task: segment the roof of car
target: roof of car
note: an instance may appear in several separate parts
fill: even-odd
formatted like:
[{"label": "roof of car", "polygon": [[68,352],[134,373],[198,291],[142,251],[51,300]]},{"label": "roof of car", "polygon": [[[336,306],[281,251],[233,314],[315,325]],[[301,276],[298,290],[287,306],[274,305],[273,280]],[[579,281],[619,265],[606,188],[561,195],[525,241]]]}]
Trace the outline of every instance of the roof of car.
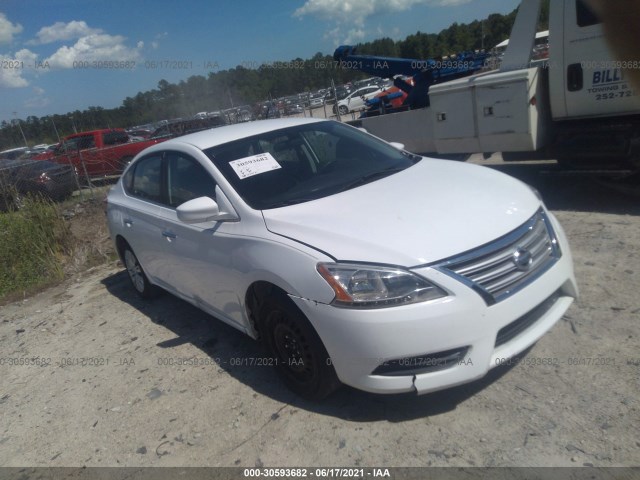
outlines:
[{"label": "roof of car", "polygon": [[215,146],[252,136],[289,127],[325,121],[327,119],[297,118],[291,118],[289,119],[275,119],[254,121],[219,127],[198,132],[179,137],[165,142],[159,145],[165,148],[170,147],[175,144],[190,144],[202,150]]},{"label": "roof of car", "polygon": [[29,149],[28,147],[18,147],[16,148],[9,149],[1,151],[0,150],[0,154],[4,154],[9,153],[20,151],[25,151]]}]

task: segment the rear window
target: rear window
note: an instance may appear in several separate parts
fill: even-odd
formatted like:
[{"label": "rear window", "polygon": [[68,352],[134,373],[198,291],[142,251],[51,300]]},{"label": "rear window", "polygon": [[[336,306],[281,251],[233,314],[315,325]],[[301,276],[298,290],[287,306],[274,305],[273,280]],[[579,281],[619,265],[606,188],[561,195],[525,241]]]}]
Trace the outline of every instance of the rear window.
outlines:
[{"label": "rear window", "polygon": [[126,143],[129,141],[129,135],[125,132],[115,131],[112,131],[104,133],[103,138],[104,145],[116,145]]}]

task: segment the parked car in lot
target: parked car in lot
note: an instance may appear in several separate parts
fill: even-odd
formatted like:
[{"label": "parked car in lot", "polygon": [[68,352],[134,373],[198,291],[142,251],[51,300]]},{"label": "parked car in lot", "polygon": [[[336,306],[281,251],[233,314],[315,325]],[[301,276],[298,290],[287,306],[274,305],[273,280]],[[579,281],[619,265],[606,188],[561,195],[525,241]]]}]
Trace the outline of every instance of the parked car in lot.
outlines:
[{"label": "parked car in lot", "polygon": [[0,151],[0,159],[8,160],[17,159],[29,153],[30,149],[27,147],[17,147],[19,148],[7,149],[9,150]]},{"label": "parked car in lot", "polygon": [[225,116],[220,115],[203,118],[196,118],[169,122],[159,127],[150,135],[150,139],[155,140],[163,140],[171,138],[175,138],[184,135],[204,130],[221,126],[226,124]]},{"label": "parked car in lot", "polygon": [[366,101],[377,96],[379,94],[385,91],[378,86],[374,85],[357,89],[344,98],[338,101],[336,105],[334,105],[333,110],[334,114],[340,113],[342,116],[353,111],[363,110],[366,105]]},{"label": "parked car in lot", "polygon": [[49,160],[62,164],[74,166],[81,175],[96,178],[120,174],[126,165],[140,152],[149,146],[154,145],[162,140],[155,139],[131,142],[131,137],[122,129],[103,129],[78,133],[65,137],[59,145],[51,152],[42,153],[33,158],[37,160]]},{"label": "parked car in lot", "polygon": [[304,109],[302,105],[298,104],[290,104],[285,107],[285,115],[297,115],[302,114],[304,113]]},{"label": "parked car in lot", "polygon": [[150,148],[135,158],[108,196],[108,223],[113,241],[138,294],[150,298],[161,287],[264,343],[270,359],[291,389],[308,398],[322,398],[342,383],[374,393],[410,392],[425,393],[478,379],[494,367],[533,344],[560,319],[577,295],[570,249],[561,227],[533,189],[512,178],[485,167],[420,157],[343,123],[312,119],[279,119],[229,126],[177,138]]},{"label": "parked car in lot", "polygon": [[0,210],[5,210],[19,202],[19,198],[29,194],[40,195],[53,200],[58,200],[68,197],[77,187],[77,181],[72,167],[47,161],[38,161],[26,159],[20,159],[8,160],[0,160]]},{"label": "parked car in lot", "polygon": [[153,132],[153,130],[146,128],[136,128],[132,129],[127,129],[126,131],[129,136],[139,138],[144,140],[149,138]]},{"label": "parked car in lot", "polygon": [[315,96],[311,96],[309,99],[309,106],[313,108],[314,107],[319,107],[323,105],[324,105],[325,101],[324,95],[317,95]]}]

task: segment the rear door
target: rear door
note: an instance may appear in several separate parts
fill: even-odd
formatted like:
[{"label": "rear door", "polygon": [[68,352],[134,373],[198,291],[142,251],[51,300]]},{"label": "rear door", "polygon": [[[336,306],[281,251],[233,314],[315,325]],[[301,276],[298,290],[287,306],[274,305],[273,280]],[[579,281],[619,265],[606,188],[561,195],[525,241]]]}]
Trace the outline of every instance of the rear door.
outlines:
[{"label": "rear door", "polygon": [[145,272],[152,282],[164,286],[169,273],[164,256],[164,238],[162,234],[164,225],[164,221],[161,215],[163,174],[162,175],[163,159],[161,154],[152,154],[136,162],[133,170],[129,170],[123,179],[125,190],[129,197],[123,216],[124,230],[123,235],[132,248]]},{"label": "rear door", "polygon": [[[640,109],[640,98],[634,91],[625,74],[624,68],[639,68],[640,58],[635,66],[616,60],[605,39],[600,18],[591,10],[583,0],[565,0],[561,11],[560,2],[552,2],[552,6],[551,45],[551,70],[553,114],[555,118],[571,118],[620,115],[631,113]],[[554,52],[562,44],[562,53]]]}]

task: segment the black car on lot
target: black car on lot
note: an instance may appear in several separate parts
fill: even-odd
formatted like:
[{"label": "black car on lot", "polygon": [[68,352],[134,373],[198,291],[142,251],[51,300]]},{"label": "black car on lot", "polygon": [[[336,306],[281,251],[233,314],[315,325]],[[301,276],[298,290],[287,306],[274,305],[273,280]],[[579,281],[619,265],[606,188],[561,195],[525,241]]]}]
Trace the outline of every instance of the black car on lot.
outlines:
[{"label": "black car on lot", "polygon": [[77,189],[77,181],[73,166],[59,164],[47,161],[41,161],[22,159],[13,160],[5,159],[0,159],[0,210],[5,210],[15,205],[17,198],[30,194],[39,195],[54,200],[59,200],[70,196],[73,191]]},{"label": "black car on lot", "polygon": [[149,137],[151,139],[169,139],[196,132],[225,125],[226,121],[224,117],[219,115],[216,115],[205,118],[195,118],[191,119],[170,121],[156,129]]}]

